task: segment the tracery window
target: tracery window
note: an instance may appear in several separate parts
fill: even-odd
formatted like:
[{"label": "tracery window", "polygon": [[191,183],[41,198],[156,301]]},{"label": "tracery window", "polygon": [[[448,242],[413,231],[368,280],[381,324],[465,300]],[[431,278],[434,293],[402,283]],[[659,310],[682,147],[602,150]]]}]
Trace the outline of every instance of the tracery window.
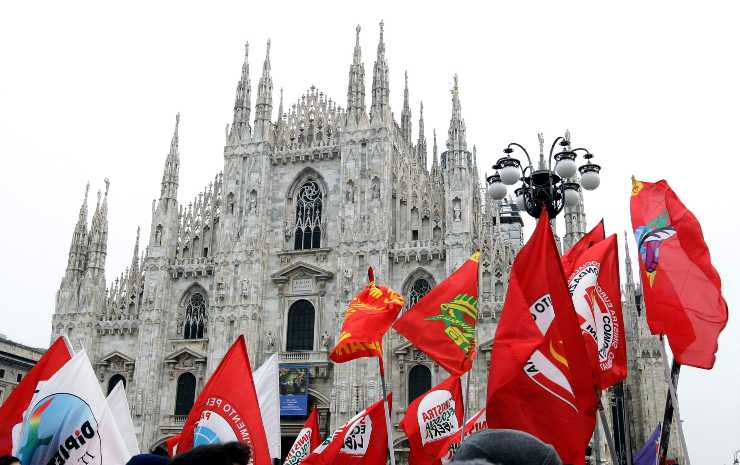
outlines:
[{"label": "tracery window", "polygon": [[419,300],[431,290],[431,285],[425,278],[416,279],[411,287],[408,291],[406,298],[406,308],[410,308]]},{"label": "tracery window", "polygon": [[321,222],[323,206],[322,201],[322,194],[317,182],[310,180],[304,183],[299,189],[296,199],[296,217],[294,239],[294,246],[295,250],[321,248]]},{"label": "tracery window", "polygon": [[185,319],[183,327],[183,339],[200,339],[204,337],[206,322],[207,322],[206,303],[204,296],[197,292],[190,295],[187,300],[185,312]]},{"label": "tracery window", "polygon": [[410,404],[418,397],[431,389],[431,371],[426,365],[416,365],[409,371],[408,380],[408,404]]}]

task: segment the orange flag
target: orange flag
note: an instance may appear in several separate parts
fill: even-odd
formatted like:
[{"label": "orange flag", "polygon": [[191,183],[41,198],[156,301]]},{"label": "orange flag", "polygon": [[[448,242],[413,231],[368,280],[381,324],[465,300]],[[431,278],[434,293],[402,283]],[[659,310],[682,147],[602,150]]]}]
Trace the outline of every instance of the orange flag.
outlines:
[{"label": "orange flag", "polygon": [[369,284],[360,291],[347,308],[338,341],[328,357],[335,362],[340,363],[363,357],[382,356],[382,337],[396,318],[404,303],[403,297],[390,288],[376,285],[373,269],[369,267],[368,272]]}]

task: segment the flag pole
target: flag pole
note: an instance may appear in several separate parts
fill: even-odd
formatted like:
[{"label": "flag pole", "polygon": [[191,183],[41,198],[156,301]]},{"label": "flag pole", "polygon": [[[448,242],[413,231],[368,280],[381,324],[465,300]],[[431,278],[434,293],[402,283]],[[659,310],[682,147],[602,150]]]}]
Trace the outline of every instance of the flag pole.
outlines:
[{"label": "flag pole", "polygon": [[[619,465],[620,463],[617,458],[615,446],[612,434],[603,408],[601,392],[599,392],[598,401],[598,405],[599,417],[607,442],[612,462],[615,465]],[[598,428],[596,432],[598,435]]]},{"label": "flag pole", "polygon": [[462,406],[462,421],[460,439],[460,444],[461,446],[465,436],[466,414],[466,409],[467,403],[469,399],[470,379],[470,372],[472,370],[472,366],[470,370],[467,371],[466,378],[466,388],[463,399]]},{"label": "flag pole", "polygon": [[393,446],[393,441],[392,432],[387,394],[383,362],[381,356],[377,357],[383,396],[383,402],[387,433],[387,438],[390,461],[390,465],[396,465],[395,456]]},{"label": "flag pole", "polygon": [[668,395],[667,395],[660,449],[661,453],[660,457],[661,463],[665,461],[667,454],[670,435],[671,424],[675,413],[677,428],[680,444],[686,465],[690,465],[690,460],[687,448],[680,415],[676,389],[680,372],[681,364],[674,359],[670,371],[668,363],[663,337],[661,334],[659,347],[661,354],[666,382],[668,383]]}]

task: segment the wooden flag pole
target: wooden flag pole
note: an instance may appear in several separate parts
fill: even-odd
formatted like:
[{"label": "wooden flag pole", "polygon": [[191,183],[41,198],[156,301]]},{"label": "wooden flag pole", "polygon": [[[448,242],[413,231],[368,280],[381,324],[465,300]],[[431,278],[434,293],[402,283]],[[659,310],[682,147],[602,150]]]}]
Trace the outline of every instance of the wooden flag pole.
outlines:
[{"label": "wooden flag pole", "polygon": [[[612,462],[615,465],[619,465],[620,463],[617,458],[615,446],[612,434],[604,411],[603,406],[601,399],[601,393],[599,393],[598,404],[599,417],[607,442]],[[598,428],[596,431],[598,435]]]},{"label": "wooden flag pole", "polygon": [[377,356],[381,383],[383,396],[383,404],[386,423],[388,448],[390,460],[390,465],[396,465],[393,443],[392,430],[390,418],[390,412],[388,402],[383,362],[381,356]]},{"label": "wooden flag pole", "polygon": [[660,460],[662,464],[666,460],[670,435],[671,423],[675,414],[680,445],[683,453],[686,465],[690,465],[690,460],[686,444],[679,408],[676,390],[681,364],[674,359],[670,371],[665,348],[663,336],[661,334],[659,348],[660,348],[666,382],[668,383],[668,395],[667,395],[660,449]]}]

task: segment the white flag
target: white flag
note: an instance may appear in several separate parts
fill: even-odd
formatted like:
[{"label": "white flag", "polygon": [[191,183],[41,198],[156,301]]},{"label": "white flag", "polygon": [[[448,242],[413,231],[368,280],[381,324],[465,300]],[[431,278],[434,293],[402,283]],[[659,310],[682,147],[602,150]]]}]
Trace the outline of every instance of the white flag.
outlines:
[{"label": "white flag", "polygon": [[281,441],[280,416],[278,355],[273,353],[253,374],[254,382],[261,414],[266,435],[271,458],[281,459]]},{"label": "white flag", "polygon": [[79,352],[48,380],[37,385],[37,391],[23,416],[23,423],[13,428],[13,455],[19,457],[23,465],[74,465],[78,464],[93,465],[124,465],[131,456],[122,438],[85,351]]},{"label": "white flag", "polygon": [[119,381],[115,386],[106,399],[110,410],[128,450],[131,455],[136,455],[140,453],[137,439],[135,433],[133,422],[131,417],[129,404],[127,399],[123,381]]}]

